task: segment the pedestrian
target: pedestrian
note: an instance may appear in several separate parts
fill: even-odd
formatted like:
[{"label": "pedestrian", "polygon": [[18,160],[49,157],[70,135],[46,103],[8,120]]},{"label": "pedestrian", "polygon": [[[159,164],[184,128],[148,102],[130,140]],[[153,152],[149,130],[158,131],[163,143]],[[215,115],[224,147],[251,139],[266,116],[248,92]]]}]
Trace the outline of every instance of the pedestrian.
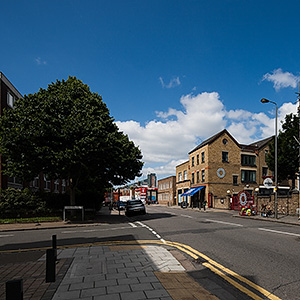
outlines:
[{"label": "pedestrian", "polygon": [[206,206],[207,202],[208,201],[204,200],[203,203],[204,212],[206,210]]}]

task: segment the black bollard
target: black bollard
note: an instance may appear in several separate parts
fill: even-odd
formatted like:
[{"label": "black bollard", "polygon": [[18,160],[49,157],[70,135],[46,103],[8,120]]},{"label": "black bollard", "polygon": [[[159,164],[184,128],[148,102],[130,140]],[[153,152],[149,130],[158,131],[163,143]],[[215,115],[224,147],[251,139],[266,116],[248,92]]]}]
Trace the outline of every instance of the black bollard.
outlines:
[{"label": "black bollard", "polygon": [[47,249],[46,252],[46,282],[55,282],[56,272],[56,265],[55,254],[55,250],[53,249]]},{"label": "black bollard", "polygon": [[52,235],[52,249],[54,249],[55,262],[56,260],[57,262],[57,242],[56,235]]},{"label": "black bollard", "polygon": [[17,279],[15,280],[11,280],[6,282],[6,300],[23,300],[23,280],[21,279]]}]

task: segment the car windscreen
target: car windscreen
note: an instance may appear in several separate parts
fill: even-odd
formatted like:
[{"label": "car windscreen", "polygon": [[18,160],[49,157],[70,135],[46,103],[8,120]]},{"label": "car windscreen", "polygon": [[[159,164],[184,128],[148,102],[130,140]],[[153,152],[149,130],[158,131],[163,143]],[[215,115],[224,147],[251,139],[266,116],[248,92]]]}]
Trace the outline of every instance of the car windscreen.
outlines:
[{"label": "car windscreen", "polygon": [[128,201],[127,205],[128,204],[129,205],[133,205],[142,204],[142,201],[140,200],[135,200],[133,201]]}]

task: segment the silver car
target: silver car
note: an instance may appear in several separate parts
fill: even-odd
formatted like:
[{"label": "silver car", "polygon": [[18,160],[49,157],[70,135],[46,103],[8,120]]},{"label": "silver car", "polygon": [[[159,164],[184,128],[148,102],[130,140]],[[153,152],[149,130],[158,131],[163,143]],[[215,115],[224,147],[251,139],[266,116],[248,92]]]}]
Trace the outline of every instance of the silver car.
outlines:
[{"label": "silver car", "polygon": [[146,214],[146,209],[144,204],[141,200],[137,199],[133,200],[128,200],[126,205],[125,212],[126,216],[129,216],[135,214]]}]

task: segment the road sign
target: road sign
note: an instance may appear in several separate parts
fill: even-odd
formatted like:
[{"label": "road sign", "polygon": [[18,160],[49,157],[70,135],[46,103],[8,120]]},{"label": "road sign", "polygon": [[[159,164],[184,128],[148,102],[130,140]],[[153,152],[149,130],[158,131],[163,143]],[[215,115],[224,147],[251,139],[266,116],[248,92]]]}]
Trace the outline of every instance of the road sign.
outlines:
[{"label": "road sign", "polygon": [[271,178],[266,178],[263,183],[264,187],[268,189],[272,188],[273,184],[273,182]]}]

